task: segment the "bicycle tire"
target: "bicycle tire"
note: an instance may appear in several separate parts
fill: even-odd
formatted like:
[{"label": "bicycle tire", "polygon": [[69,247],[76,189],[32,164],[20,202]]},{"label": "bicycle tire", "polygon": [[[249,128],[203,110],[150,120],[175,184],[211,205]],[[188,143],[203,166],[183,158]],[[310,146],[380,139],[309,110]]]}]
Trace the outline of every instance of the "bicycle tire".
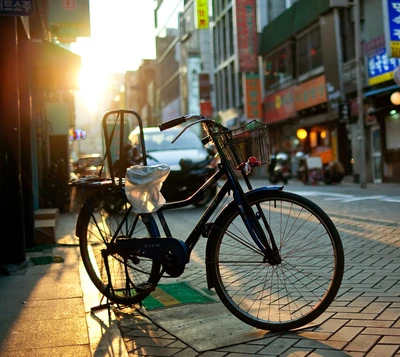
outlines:
[{"label": "bicycle tire", "polygon": [[[159,263],[146,258],[133,256],[115,249],[110,249],[112,235],[147,238],[159,236],[158,229],[154,219],[151,215],[146,215],[146,219],[133,213],[125,214],[130,206],[125,194],[121,191],[109,189],[97,190],[97,191],[88,197],[79,214],[77,224],[76,234],[79,238],[80,253],[86,270],[91,280],[98,290],[111,302],[127,305],[131,305],[140,302],[150,294],[151,290],[136,290],[139,285],[151,283],[155,286],[161,267]],[[110,271],[110,282],[105,266],[105,259],[107,259]]]},{"label": "bicycle tire", "polygon": [[[327,309],[336,296],[342,282],[344,267],[344,255],[342,243],[338,232],[333,222],[321,208],[306,198],[293,193],[275,190],[255,190],[246,194],[249,203],[254,210],[257,204],[262,208],[272,231],[282,259],[281,263],[273,266],[263,261],[264,257],[249,235],[240,216],[237,206],[232,204],[217,218],[209,240],[211,254],[209,259],[211,279],[219,298],[232,314],[247,324],[260,329],[280,332],[296,329],[313,321]],[[264,226],[260,219],[260,224]]]}]

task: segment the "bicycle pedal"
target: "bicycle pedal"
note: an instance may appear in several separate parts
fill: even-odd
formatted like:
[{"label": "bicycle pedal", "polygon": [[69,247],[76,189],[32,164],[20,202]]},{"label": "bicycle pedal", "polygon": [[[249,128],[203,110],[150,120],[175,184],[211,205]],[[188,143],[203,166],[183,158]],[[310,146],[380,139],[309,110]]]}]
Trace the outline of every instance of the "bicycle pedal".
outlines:
[{"label": "bicycle pedal", "polygon": [[147,282],[146,283],[138,284],[135,288],[135,290],[139,293],[148,293],[154,291],[156,287],[157,286],[151,283]]}]

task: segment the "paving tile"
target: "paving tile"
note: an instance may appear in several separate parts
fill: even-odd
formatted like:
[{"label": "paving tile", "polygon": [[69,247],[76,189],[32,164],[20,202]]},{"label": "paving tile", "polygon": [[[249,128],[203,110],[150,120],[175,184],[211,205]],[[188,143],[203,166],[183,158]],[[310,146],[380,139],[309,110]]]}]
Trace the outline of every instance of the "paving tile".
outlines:
[{"label": "paving tile", "polygon": [[348,323],[348,319],[341,319],[334,317],[336,318],[331,319],[320,325],[320,329],[324,332],[328,332],[333,333]]},{"label": "paving tile", "polygon": [[389,307],[384,311],[376,318],[379,320],[391,320],[395,321],[399,319],[400,317],[400,308],[391,308]]},{"label": "paving tile", "polygon": [[384,303],[374,302],[370,304],[366,307],[366,308],[362,310],[362,313],[371,313],[373,314],[378,313],[378,314],[385,310],[390,304],[388,303]]},{"label": "paving tile", "polygon": [[388,345],[383,345],[377,344],[379,345],[374,346],[370,352],[365,356],[368,357],[384,357],[382,356],[389,357],[394,356],[396,352],[399,348],[398,346]]},{"label": "paving tile", "polygon": [[279,355],[283,353],[288,349],[292,347],[296,344],[296,340],[292,339],[283,338],[279,338],[274,341],[274,342],[260,350],[257,354],[270,354],[278,356]]},{"label": "paving tile", "polygon": [[371,320],[375,319],[378,315],[379,314],[358,313],[342,312],[343,313],[338,313],[333,317],[336,319],[345,319],[345,318],[349,320],[353,319],[357,319],[362,320],[362,319],[367,320]]},{"label": "paving tile", "polygon": [[344,327],[330,337],[329,340],[338,341],[350,341],[356,336],[364,329],[360,327]]},{"label": "paving tile", "polygon": [[382,335],[393,336],[400,336],[400,328],[376,328],[368,327],[362,332],[363,334],[372,335],[379,335],[384,336]]},{"label": "paving tile", "polygon": [[347,324],[347,326],[351,326],[370,327],[374,327],[378,328],[383,327],[388,327],[392,326],[393,322],[392,321],[376,320],[369,320],[355,319],[351,319]]},{"label": "paving tile", "polygon": [[351,351],[355,351],[366,352],[372,348],[381,337],[382,336],[366,335],[358,335],[346,346],[346,350]]},{"label": "paving tile", "polygon": [[[133,353],[142,356],[160,356],[165,357],[172,356],[181,351],[181,349],[177,348],[156,347],[154,346],[143,346],[131,350],[130,351],[128,347],[128,352],[129,354]],[[192,355],[196,357],[196,354]]]}]

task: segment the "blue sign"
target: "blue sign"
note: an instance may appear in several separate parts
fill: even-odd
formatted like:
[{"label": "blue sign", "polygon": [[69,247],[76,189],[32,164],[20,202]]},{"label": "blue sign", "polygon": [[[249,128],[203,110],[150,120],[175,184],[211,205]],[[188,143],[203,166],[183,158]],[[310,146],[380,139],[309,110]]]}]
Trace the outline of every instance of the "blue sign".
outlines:
[{"label": "blue sign", "polygon": [[33,0],[0,0],[0,15],[19,16],[33,16],[34,12],[34,9]]},{"label": "blue sign", "polygon": [[400,57],[400,0],[387,0],[387,4],[388,6],[387,10],[388,18],[389,32],[390,52],[393,57]]},{"label": "blue sign", "polygon": [[384,48],[372,56],[368,57],[367,61],[368,75],[368,81],[370,85],[373,85],[392,79],[394,70],[400,65],[400,58],[388,58],[387,52],[385,48]]}]

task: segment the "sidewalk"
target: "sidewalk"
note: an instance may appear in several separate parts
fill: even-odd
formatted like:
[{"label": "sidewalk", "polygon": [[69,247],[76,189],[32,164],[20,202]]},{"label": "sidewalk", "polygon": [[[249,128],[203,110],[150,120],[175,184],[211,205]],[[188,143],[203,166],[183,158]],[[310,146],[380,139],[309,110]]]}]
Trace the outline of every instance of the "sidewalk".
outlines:
[{"label": "sidewalk", "polygon": [[[74,234],[76,219],[76,213],[61,213],[57,233],[58,241],[57,245],[41,251],[27,253],[27,262],[21,266],[9,267],[10,276],[0,275],[0,357],[68,357],[117,356],[124,357],[128,356],[124,342],[121,338],[114,314],[109,318],[107,309],[100,310],[91,315],[91,308],[100,304],[100,297],[96,289],[89,279],[80,259],[78,241]],[[32,257],[37,258],[37,266],[30,261]]]},{"label": "sidewalk", "polygon": [[[57,231],[58,244],[46,250],[26,254],[28,262],[23,266],[10,267],[10,276],[0,275],[0,357],[57,357],[154,356],[211,356],[220,357],[256,356],[305,355],[370,357],[375,356],[381,357],[400,356],[400,228],[370,224],[359,224],[350,218],[335,222],[346,228],[346,234],[343,238],[347,257],[346,274],[340,294],[319,325],[309,329],[281,334],[271,334],[267,332],[262,336],[247,342],[210,350],[200,354],[177,336],[157,325],[136,309],[125,309],[109,316],[106,308],[91,314],[91,308],[98,305],[101,298],[86,274],[80,259],[78,242],[74,234],[76,213],[62,213]],[[400,196],[400,185],[390,184],[375,185],[370,183],[366,189],[369,195],[384,191],[388,194]],[[362,190],[358,185],[346,181],[342,185],[351,190]],[[36,265],[28,261],[32,257],[42,258],[43,265]],[[184,316],[177,315],[178,323],[185,324]],[[287,187],[295,187],[298,183],[292,180]]]}]

